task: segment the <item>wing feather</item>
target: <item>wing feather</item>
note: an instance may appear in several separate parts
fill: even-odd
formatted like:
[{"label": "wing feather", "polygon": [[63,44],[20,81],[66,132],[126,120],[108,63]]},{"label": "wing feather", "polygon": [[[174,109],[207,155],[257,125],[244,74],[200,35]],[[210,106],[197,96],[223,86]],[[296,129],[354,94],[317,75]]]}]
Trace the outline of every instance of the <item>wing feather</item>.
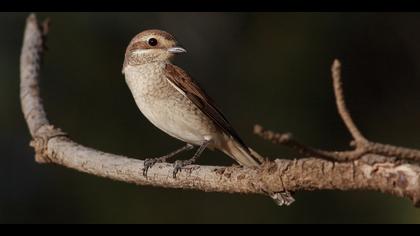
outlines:
[{"label": "wing feather", "polygon": [[223,131],[227,134],[234,138],[245,150],[249,151],[248,147],[244,143],[223,114],[216,106],[214,102],[198,84],[194,81],[191,78],[185,71],[178,67],[172,64],[167,64],[165,68],[166,77],[171,84],[179,91],[188,98],[208,117]]}]

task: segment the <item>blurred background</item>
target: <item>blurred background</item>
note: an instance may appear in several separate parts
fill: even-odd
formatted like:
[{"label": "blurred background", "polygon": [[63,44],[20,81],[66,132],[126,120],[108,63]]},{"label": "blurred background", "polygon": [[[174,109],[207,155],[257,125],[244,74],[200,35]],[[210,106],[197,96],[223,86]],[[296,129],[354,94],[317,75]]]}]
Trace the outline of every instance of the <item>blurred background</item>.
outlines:
[{"label": "blurred background", "polygon": [[[42,73],[41,89],[45,107],[51,122],[69,134],[71,138],[84,145],[105,151],[140,158],[160,156],[180,147],[182,143],[166,135],[150,124],[140,113],[125,83],[121,70],[125,49],[132,37],[142,30],[153,28],[163,29],[173,34],[189,53],[178,57],[174,62],[190,73],[210,94],[246,142],[259,152],[272,158],[292,158],[297,156],[286,148],[270,144],[252,134],[253,124],[259,123],[268,128],[283,132],[291,132],[301,141],[312,146],[328,149],[346,149],[351,138],[337,114],[330,77],[330,65],[335,57],[342,61],[345,93],[349,108],[356,122],[367,137],[376,141],[416,148],[420,148],[420,13],[150,13],[37,13],[40,18],[50,17],[52,21]],[[59,166],[35,164],[33,151],[29,146],[30,137],[20,109],[19,92],[19,57],[24,25],[28,13],[0,13],[0,153],[0,223],[266,223],[420,223],[420,210],[414,208],[408,200],[373,192],[344,192],[332,191],[300,192],[295,195],[297,200],[291,207],[278,207],[268,198],[263,196],[200,192],[136,186],[88,175]],[[234,162],[221,153],[205,151],[200,164],[230,165]],[[188,158],[191,152],[179,158]]]}]

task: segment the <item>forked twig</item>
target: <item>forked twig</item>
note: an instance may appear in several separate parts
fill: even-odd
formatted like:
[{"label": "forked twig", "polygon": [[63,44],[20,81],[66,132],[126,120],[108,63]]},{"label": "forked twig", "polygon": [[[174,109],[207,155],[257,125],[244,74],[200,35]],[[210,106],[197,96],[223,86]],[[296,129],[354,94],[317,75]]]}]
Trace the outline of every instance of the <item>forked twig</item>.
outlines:
[{"label": "forked twig", "polygon": [[[353,138],[351,145],[354,146],[354,150],[346,151],[329,151],[317,149],[307,146],[293,139],[290,133],[283,134],[264,129],[261,125],[256,125],[254,128],[254,133],[271,142],[284,145],[292,148],[296,150],[300,153],[307,156],[315,156],[326,159],[338,161],[350,161],[357,160],[368,154],[374,154],[389,157],[387,161],[397,159],[403,160],[420,161],[420,150],[413,149],[395,146],[387,144],[372,142],[366,139],[357,127],[352,118],[346,106],[344,94],[342,86],[341,69],[341,64],[339,60],[335,59],[332,65],[331,69],[335,98],[338,111],[340,116]],[[370,156],[367,161],[373,158],[377,160],[376,156]]]}]

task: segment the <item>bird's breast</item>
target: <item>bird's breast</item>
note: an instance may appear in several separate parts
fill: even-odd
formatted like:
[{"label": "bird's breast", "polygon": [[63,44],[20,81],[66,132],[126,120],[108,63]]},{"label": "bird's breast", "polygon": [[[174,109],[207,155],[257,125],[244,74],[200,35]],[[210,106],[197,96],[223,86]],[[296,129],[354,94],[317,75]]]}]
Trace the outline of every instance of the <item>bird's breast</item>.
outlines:
[{"label": "bird's breast", "polygon": [[147,119],[156,126],[165,132],[174,137],[189,143],[200,144],[204,141],[204,137],[215,133],[216,129],[214,125],[205,114],[186,97],[181,93],[172,85],[168,81],[165,75],[164,66],[158,65],[142,65],[135,68],[128,67],[125,72],[126,77],[126,81],[132,93],[138,107]]}]

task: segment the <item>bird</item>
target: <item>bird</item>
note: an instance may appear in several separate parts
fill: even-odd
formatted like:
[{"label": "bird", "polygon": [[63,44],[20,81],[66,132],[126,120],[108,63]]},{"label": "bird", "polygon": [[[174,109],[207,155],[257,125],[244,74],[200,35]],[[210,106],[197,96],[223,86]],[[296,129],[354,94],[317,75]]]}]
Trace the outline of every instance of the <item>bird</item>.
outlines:
[{"label": "bird", "polygon": [[[184,146],[162,157],[146,159],[144,163],[143,175],[147,175],[148,169],[158,162],[164,162],[180,153],[199,146],[192,158],[183,161],[177,160],[174,164],[173,178],[185,166],[193,164],[198,159],[205,149],[218,150],[224,153],[241,165],[247,167],[256,167],[264,163],[264,158],[245,144],[226,117],[216,105],[214,101],[194,79],[182,69],[171,62],[175,55],[186,53],[186,49],[180,46],[174,36],[165,31],[154,29],[143,31],[136,35],[130,42],[126,49],[122,72],[125,76],[125,80],[141,113],[155,126],[167,134],[184,142]],[[273,194],[273,199],[280,198],[278,203],[287,204],[288,196]]]}]

